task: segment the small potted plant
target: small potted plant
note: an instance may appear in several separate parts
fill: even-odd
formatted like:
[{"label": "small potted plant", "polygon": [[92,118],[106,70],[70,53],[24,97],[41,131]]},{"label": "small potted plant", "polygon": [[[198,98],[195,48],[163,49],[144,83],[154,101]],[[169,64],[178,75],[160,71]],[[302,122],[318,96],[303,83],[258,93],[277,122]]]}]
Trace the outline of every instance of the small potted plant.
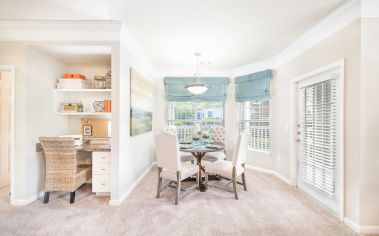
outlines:
[{"label": "small potted plant", "polygon": [[77,112],[83,112],[83,103],[81,102],[77,104]]}]

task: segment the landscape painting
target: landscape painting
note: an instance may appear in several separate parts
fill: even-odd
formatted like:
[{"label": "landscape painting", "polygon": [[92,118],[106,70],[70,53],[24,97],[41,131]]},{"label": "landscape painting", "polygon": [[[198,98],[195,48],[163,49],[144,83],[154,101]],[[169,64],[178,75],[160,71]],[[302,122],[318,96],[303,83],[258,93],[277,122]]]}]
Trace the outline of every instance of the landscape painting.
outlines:
[{"label": "landscape painting", "polygon": [[147,79],[140,74],[133,68],[131,68],[130,71],[131,84],[130,85],[131,102],[130,117],[130,135],[134,136],[148,132],[152,131],[153,92],[153,87],[151,81]]}]

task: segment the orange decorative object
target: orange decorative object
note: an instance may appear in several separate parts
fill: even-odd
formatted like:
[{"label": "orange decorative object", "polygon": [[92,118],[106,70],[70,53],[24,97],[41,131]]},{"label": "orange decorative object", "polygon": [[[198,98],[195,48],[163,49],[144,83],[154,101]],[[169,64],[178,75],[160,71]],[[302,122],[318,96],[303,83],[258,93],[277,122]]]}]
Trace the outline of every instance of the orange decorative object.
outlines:
[{"label": "orange decorative object", "polygon": [[64,78],[67,79],[80,79],[85,80],[85,76],[80,74],[64,74]]}]

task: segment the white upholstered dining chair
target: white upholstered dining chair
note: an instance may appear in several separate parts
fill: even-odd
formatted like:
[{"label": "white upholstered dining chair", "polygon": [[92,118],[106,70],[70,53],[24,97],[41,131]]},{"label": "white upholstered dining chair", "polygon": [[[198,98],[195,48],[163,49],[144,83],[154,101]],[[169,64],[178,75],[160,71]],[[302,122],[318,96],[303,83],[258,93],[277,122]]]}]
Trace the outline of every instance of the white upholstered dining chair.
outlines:
[{"label": "white upholstered dining chair", "polygon": [[235,197],[236,200],[238,200],[237,185],[237,177],[242,176],[243,185],[245,191],[247,191],[245,175],[245,163],[247,158],[248,140],[248,134],[245,130],[238,135],[234,150],[233,157],[232,161],[219,160],[213,163],[209,163],[209,164],[205,166],[205,182],[206,188],[208,185],[208,174],[216,174],[227,178],[232,180]]},{"label": "white upholstered dining chair", "polygon": [[[180,158],[182,162],[188,162],[190,161],[193,165],[194,163],[194,157],[191,153],[185,152],[180,152]],[[177,130],[176,126],[168,126],[164,128],[162,128],[162,132],[164,132],[172,134],[177,135]]]},{"label": "white upholstered dining chair", "polygon": [[213,142],[217,143],[221,143],[225,146],[224,150],[220,151],[212,152],[207,153],[203,158],[203,160],[211,162],[215,162],[219,160],[225,160],[226,158],[226,136],[225,138],[226,133],[225,128],[222,126],[218,126],[214,128],[212,132],[213,134]]},{"label": "white upholstered dining chair", "polygon": [[178,203],[181,187],[181,181],[191,176],[196,175],[196,180],[197,186],[199,179],[199,168],[197,165],[186,162],[181,162],[179,154],[179,144],[176,135],[165,132],[161,132],[160,134],[156,135],[155,140],[155,147],[157,160],[158,170],[158,179],[157,198],[161,197],[160,196],[162,181],[162,179],[167,179],[176,182],[176,193],[175,204],[179,204]]}]

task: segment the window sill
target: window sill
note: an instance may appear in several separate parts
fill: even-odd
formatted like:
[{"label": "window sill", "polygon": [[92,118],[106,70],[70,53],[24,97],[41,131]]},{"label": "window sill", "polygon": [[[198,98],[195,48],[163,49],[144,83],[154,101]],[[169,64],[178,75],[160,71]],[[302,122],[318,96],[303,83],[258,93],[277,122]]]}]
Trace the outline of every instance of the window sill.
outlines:
[{"label": "window sill", "polygon": [[271,157],[271,153],[272,154],[270,151],[266,152],[264,151],[260,151],[248,150],[248,153],[254,155],[258,155],[267,157]]}]

